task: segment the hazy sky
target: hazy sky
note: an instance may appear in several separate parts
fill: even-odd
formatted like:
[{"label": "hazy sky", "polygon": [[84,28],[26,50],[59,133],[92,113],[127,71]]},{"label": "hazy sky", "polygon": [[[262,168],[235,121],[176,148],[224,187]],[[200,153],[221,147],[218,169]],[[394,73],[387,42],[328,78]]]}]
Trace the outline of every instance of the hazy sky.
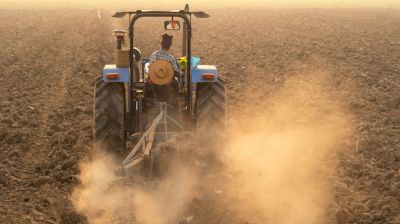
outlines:
[{"label": "hazy sky", "polygon": [[291,7],[322,7],[326,8],[333,7],[391,7],[400,8],[400,0],[168,0],[114,0],[0,0],[0,8],[62,8],[66,7],[89,8],[101,8],[118,9],[122,8],[141,9],[151,9],[155,8],[160,9],[182,9],[186,2],[190,4],[192,9],[215,8],[223,8],[227,7],[234,8],[252,8]]}]

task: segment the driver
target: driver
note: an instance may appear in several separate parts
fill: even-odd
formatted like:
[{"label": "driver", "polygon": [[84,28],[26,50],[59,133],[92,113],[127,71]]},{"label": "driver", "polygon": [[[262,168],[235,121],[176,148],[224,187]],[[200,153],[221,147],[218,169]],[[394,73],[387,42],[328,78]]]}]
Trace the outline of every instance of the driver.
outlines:
[{"label": "driver", "polygon": [[181,74],[178,63],[177,59],[168,52],[172,44],[172,40],[173,36],[167,34],[163,34],[165,35],[162,35],[161,48],[152,53],[150,57],[150,64],[156,61],[157,60],[165,60],[171,63],[175,72],[176,73]]}]

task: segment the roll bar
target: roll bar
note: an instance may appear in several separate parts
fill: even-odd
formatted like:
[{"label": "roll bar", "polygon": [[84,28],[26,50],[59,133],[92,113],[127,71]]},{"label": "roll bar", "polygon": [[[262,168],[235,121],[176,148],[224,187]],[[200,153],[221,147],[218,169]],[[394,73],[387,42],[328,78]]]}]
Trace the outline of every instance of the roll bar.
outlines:
[{"label": "roll bar", "polygon": [[139,81],[139,74],[134,74],[134,64],[135,62],[133,57],[134,41],[134,26],[136,22],[139,18],[146,17],[178,17],[183,19],[185,24],[184,28],[187,35],[184,35],[186,46],[182,46],[187,50],[186,54],[187,58],[186,67],[187,68],[186,73],[186,80],[187,84],[186,86],[188,107],[190,108],[189,111],[191,111],[192,96],[191,89],[191,72],[190,68],[191,54],[191,43],[192,31],[190,18],[184,13],[186,12],[182,10],[177,12],[171,11],[163,11],[165,12],[151,11],[145,12],[141,11],[137,11],[131,19],[129,26],[129,35],[130,43],[129,47],[130,51],[129,55],[130,59],[129,58],[130,64],[130,76],[135,78],[131,81]]}]

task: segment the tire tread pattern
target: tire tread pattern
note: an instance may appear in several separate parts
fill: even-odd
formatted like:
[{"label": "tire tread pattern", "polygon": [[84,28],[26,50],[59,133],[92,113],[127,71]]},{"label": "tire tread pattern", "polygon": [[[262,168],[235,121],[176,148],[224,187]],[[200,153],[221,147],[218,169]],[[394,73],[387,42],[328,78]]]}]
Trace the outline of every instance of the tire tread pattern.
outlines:
[{"label": "tire tread pattern", "polygon": [[93,139],[94,147],[111,153],[121,158],[125,152],[125,146],[126,142],[125,135],[125,93],[123,84],[117,83],[106,82],[99,78],[96,82],[95,88],[93,116],[94,121],[93,128]]},{"label": "tire tread pattern", "polygon": [[226,108],[225,79],[219,75],[217,82],[207,83],[198,83],[196,90],[196,101],[195,108],[197,115],[197,134],[199,139],[198,143],[200,147],[210,149],[218,149],[221,145],[225,143],[226,139],[226,121],[227,117],[226,112]]}]

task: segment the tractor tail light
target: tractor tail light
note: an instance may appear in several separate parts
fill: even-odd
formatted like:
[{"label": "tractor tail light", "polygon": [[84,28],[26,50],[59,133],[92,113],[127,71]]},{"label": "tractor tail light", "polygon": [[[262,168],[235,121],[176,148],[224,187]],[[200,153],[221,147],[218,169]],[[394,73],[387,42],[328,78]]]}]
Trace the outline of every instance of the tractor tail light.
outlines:
[{"label": "tractor tail light", "polygon": [[206,73],[202,74],[202,79],[205,80],[213,80],[214,79],[216,75],[211,73]]},{"label": "tractor tail light", "polygon": [[110,80],[114,80],[119,78],[119,74],[117,73],[107,73],[106,76],[106,78]]}]

